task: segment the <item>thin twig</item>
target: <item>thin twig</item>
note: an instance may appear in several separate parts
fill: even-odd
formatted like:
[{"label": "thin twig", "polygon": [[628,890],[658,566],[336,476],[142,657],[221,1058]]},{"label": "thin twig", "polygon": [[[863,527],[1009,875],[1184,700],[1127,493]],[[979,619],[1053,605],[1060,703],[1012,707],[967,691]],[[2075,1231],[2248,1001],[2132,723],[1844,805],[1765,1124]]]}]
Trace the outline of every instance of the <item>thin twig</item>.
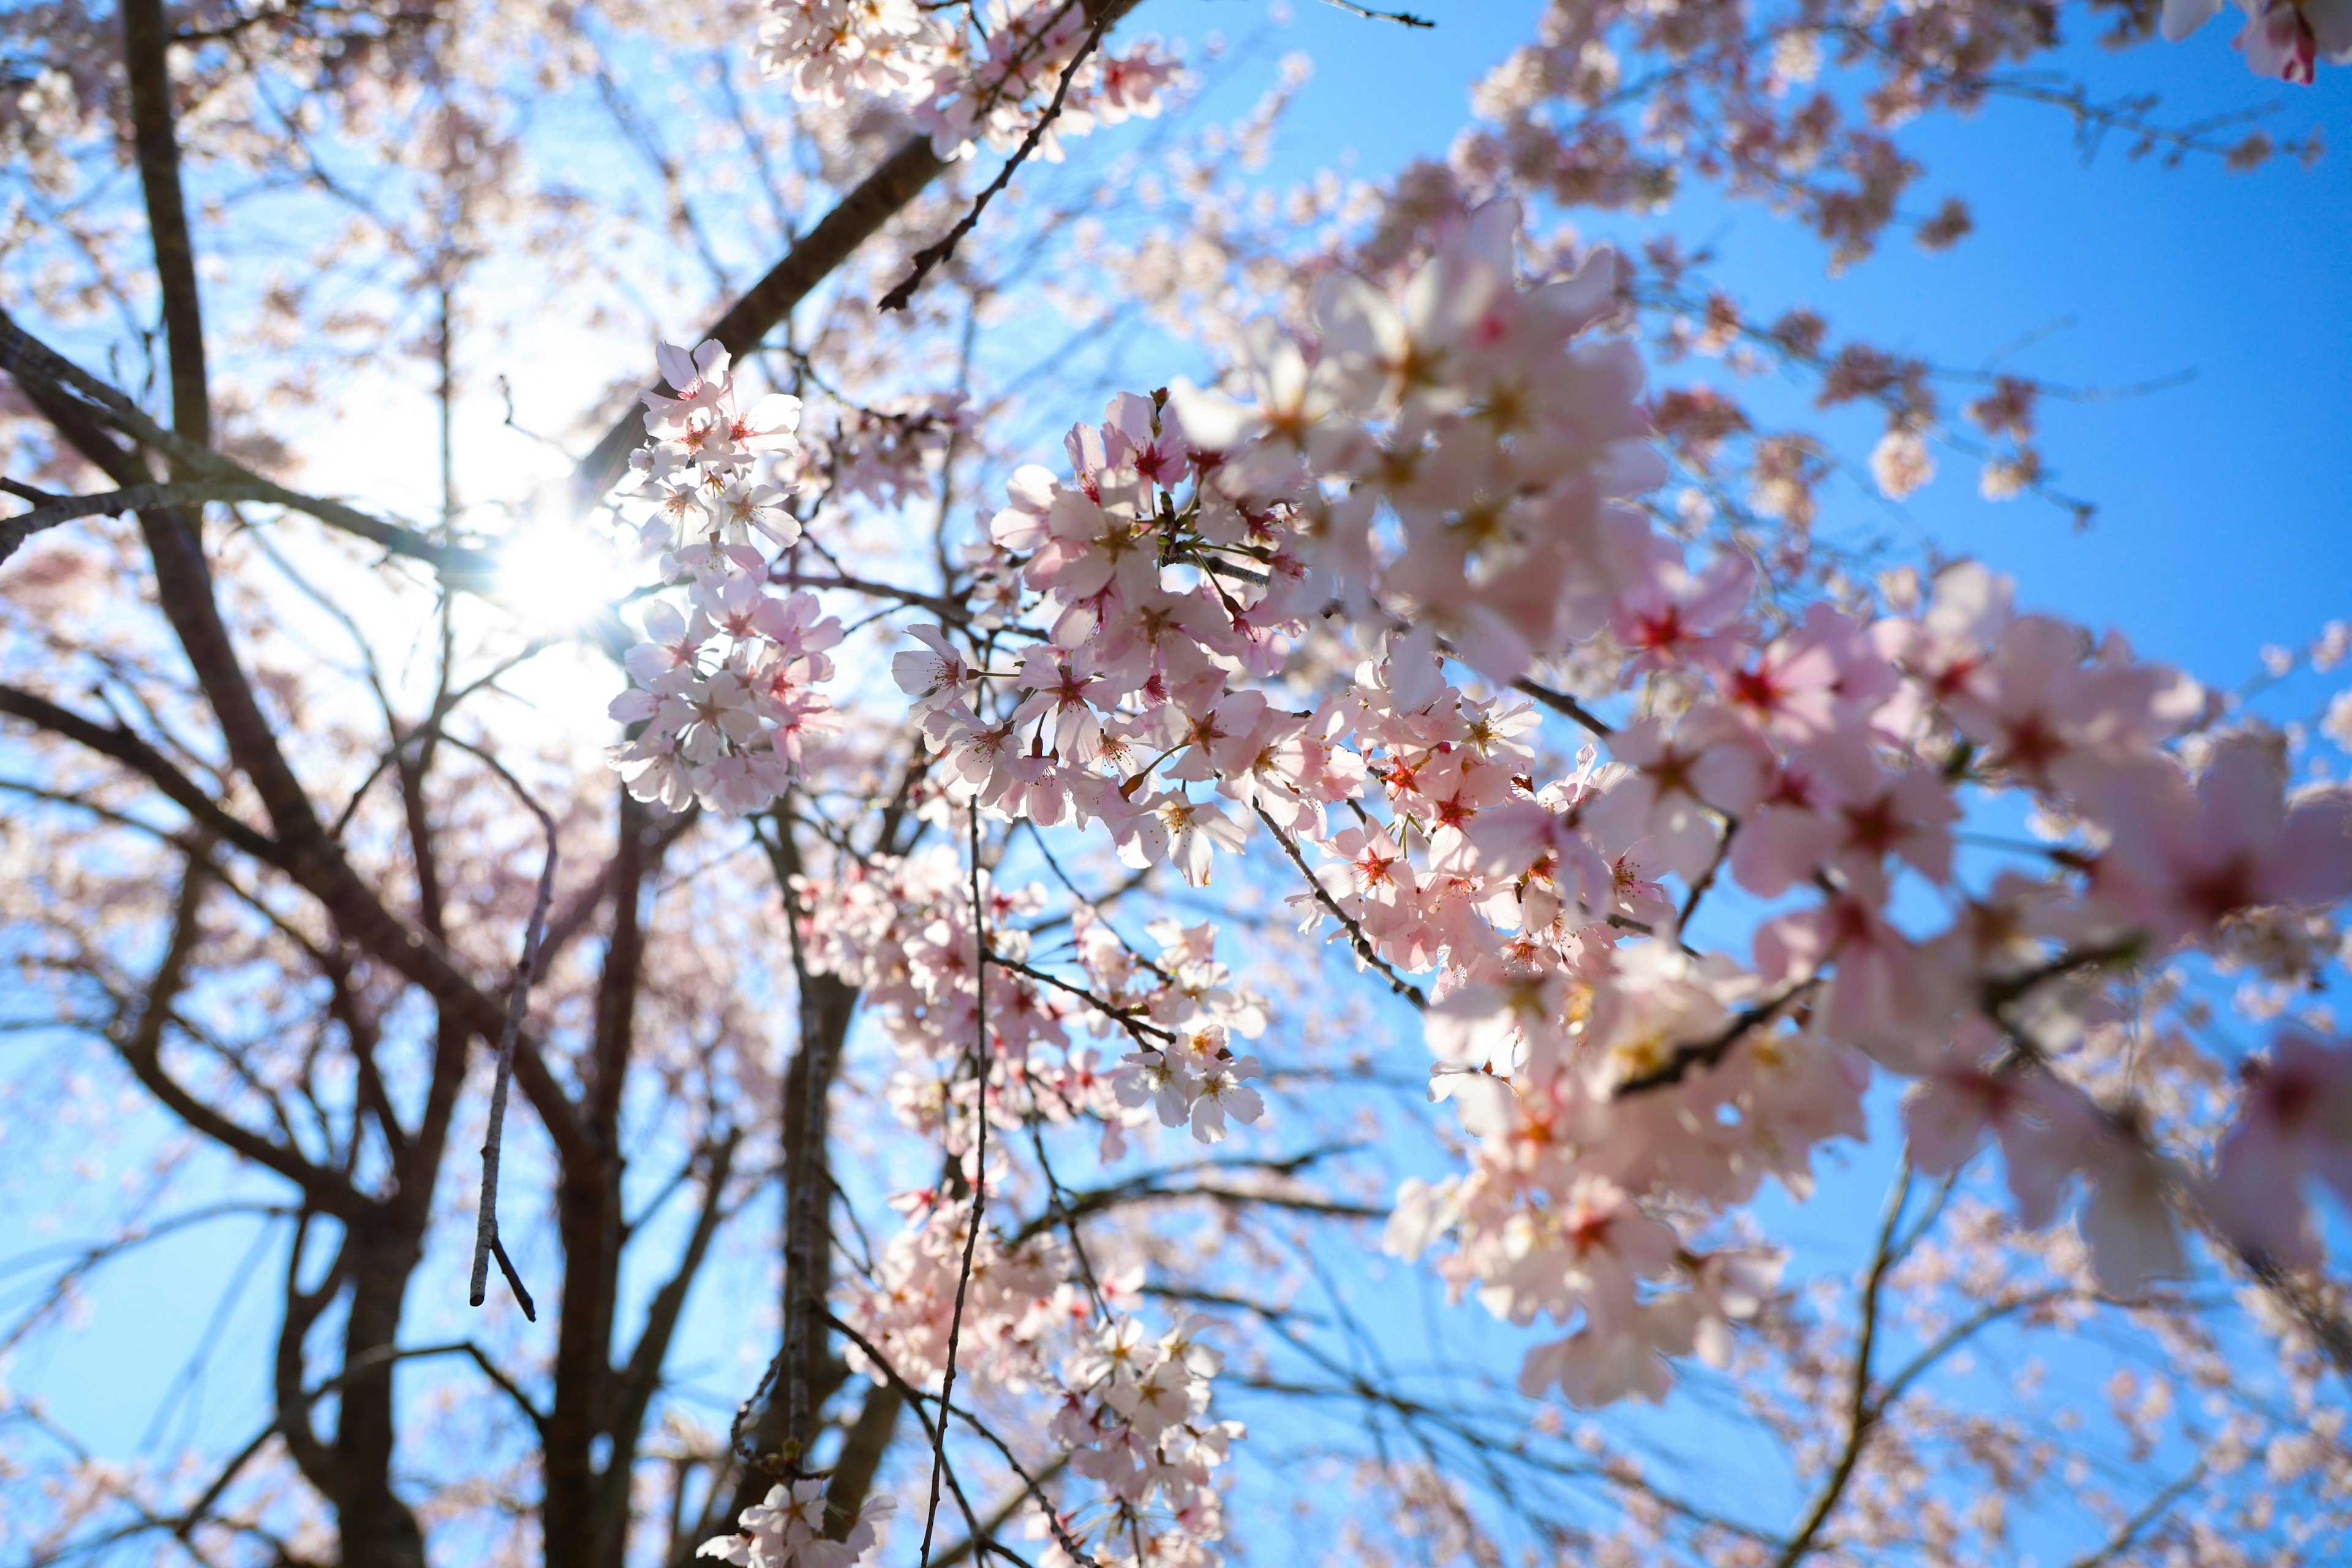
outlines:
[{"label": "thin twig", "polygon": [[1427,1006],[1427,997],[1421,988],[1403,979],[1388,963],[1380,957],[1358,922],[1348,916],[1306,863],[1295,843],[1286,836],[1262,805],[1254,805],[1255,810],[1305,879],[1314,896],[1344,928],[1359,958],[1388,980],[1394,993],[1422,1010]]},{"label": "thin twig", "polygon": [[1874,1247],[1865,1285],[1851,1385],[1847,1436],[1841,1455],[1831,1475],[1799,1529],[1778,1557],[1775,1568],[1793,1568],[1808,1552],[1842,1497],[1864,1450],[1869,1434],[1885,1405],[1870,1398],[1871,1365],[1875,1341],[1882,1286],[1895,1255],[1893,1240],[1911,1188],[1912,1172],[1906,1156],[1891,1194]]},{"label": "thin twig", "polygon": [[1612,727],[1601,721],[1573,698],[1536,682],[1530,678],[1524,678],[1513,683],[1512,689],[1573,720],[1597,737],[1607,737],[1614,732]]},{"label": "thin twig", "polygon": [[1436,26],[1433,21],[1407,12],[1380,10],[1359,4],[1354,0],[1326,0],[1327,4],[1362,18],[1392,22],[1410,28],[1432,29]]},{"label": "thin twig", "polygon": [[527,1006],[552,895],[558,856],[554,818],[509,771],[485,750],[447,734],[441,738],[482,760],[539,819],[546,837],[547,847],[520,960],[517,965],[496,1050],[496,1068],[485,1143],[481,1149],[482,1174],[468,1300],[477,1308],[485,1302],[488,1264],[494,1257],[529,1321],[536,1321],[535,1305],[499,1239],[496,1206],[505,1113],[511,1081],[515,1047]]},{"label": "thin twig", "polygon": [[936,1431],[928,1509],[919,1557],[923,1568],[928,1568],[934,1537],[944,1467],[945,1412],[951,1408],[950,1400],[957,1372],[961,1328],[980,1234],[985,1213],[987,1093],[989,1072],[985,978],[989,957],[981,877],[982,836],[979,805],[976,798],[970,805],[970,874],[975,952],[974,1117],[976,1131],[971,1211],[950,1320],[940,1402],[943,1415]]},{"label": "thin twig", "polygon": [[[936,1431],[943,1435],[947,1415],[951,1414],[996,1448],[1007,1466],[1039,1506],[1062,1550],[1086,1568],[1101,1568],[1101,1564],[1067,1531],[1039,1482],[1013,1457],[1009,1447],[968,1408],[950,1405],[942,1396],[931,1394],[914,1385],[893,1367],[879,1348],[849,1323],[828,1313],[828,1322],[864,1354],[874,1368],[902,1393],[929,1436],[935,1429],[922,1408],[926,1403],[938,1405],[942,1414]],[[978,1521],[958,1488],[958,1496],[975,1534],[979,1534]],[[992,1543],[987,1549],[1002,1552],[1003,1549]],[[948,1484],[957,1486],[950,1469]]]},{"label": "thin twig", "polygon": [[1717,1065],[1741,1038],[1757,1027],[1769,1024],[1785,1008],[1822,983],[1822,976],[1816,975],[1796,983],[1778,994],[1735,1014],[1715,1036],[1678,1047],[1663,1065],[1620,1082],[1613,1092],[1620,1097],[1636,1094],[1681,1081],[1695,1067]]}]

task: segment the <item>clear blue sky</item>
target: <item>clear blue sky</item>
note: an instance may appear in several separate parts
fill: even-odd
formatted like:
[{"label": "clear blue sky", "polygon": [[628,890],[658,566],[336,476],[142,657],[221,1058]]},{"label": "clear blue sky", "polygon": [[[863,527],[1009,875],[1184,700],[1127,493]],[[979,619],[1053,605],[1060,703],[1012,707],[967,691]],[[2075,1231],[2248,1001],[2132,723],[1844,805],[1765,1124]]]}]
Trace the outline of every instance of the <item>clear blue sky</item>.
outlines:
[{"label": "clear blue sky", "polygon": [[[1941,453],[1945,477],[1907,506],[1947,550],[1978,554],[2020,578],[2020,601],[2125,630],[2141,648],[2226,684],[2250,674],[2260,644],[2308,639],[2328,617],[2352,615],[2352,404],[2341,379],[2352,357],[2352,70],[2325,70],[2312,89],[2256,79],[2230,47],[2234,10],[2184,44],[2111,51],[2083,44],[2055,60],[2093,83],[2095,99],[2155,91],[2176,121],[2273,101],[2284,109],[2264,123],[2282,138],[2316,127],[2339,149],[2307,169],[2283,162],[2241,175],[2205,159],[2170,171],[2112,143],[2086,160],[2060,110],[1999,100],[1975,117],[1924,120],[1906,132],[1929,172],[1910,205],[1925,211],[1949,193],[1971,204],[1979,228],[1952,251],[1928,256],[1895,234],[1879,256],[1832,279],[1819,244],[1753,203],[1719,204],[1696,192],[1666,221],[1687,240],[1714,240],[1722,256],[1714,276],[1759,314],[1807,302],[1846,331],[1949,365],[1972,367],[2029,333],[2050,333],[2007,363],[2012,369],[2079,387],[2122,387],[2190,370],[2188,384],[2126,401],[2045,405],[2043,452],[2063,488],[2100,505],[2097,524],[2077,536],[2061,513],[2030,499],[1993,506],[1976,499],[1972,465]],[[1296,177],[1349,147],[1367,175],[1442,150],[1467,112],[1467,83],[1532,30],[1534,0],[1428,0],[1413,8],[1439,24],[1425,33],[1362,20],[1314,0],[1300,0],[1283,37],[1317,60],[1271,174]],[[1824,507],[1825,525],[1875,526],[1883,506],[1847,489]],[[1237,37],[1256,10],[1210,0],[1191,11],[1228,16]],[[1171,30],[1194,30],[1182,4],[1146,15]]]}]

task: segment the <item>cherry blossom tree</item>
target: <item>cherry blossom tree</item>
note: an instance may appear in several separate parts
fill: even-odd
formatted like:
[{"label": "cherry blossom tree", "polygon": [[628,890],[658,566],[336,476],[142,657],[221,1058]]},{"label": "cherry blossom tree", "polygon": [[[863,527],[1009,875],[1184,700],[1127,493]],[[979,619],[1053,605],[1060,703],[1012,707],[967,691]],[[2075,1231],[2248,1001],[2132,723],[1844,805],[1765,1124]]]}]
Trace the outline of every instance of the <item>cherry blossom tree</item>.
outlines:
[{"label": "cherry blossom tree", "polygon": [[[0,520],[6,1016],[22,1047],[1,1125],[75,1238],[13,1258],[0,1358],[65,1342],[84,1301],[211,1324],[163,1409],[194,1411],[216,1353],[261,1391],[248,1428],[124,1458],[35,1393],[0,1389],[0,1540],[28,1564],[115,1557],[380,1568],[475,1558],[575,1564],[1183,1563],[1244,1557],[1700,1563],[2326,1561],[2345,1550],[2352,1303],[2331,1268],[2352,1191],[2352,1053],[2330,1011],[2352,881],[2352,697],[2294,714],[2020,602],[1998,563],[1839,545],[1815,531],[1844,473],[1898,500],[1958,458],[1984,497],[2092,510],[2053,484],[2036,415],[2072,388],[1937,365],[1742,303],[1672,226],[1683,192],[1765,203],[1850,267],[1898,230],[1948,247],[1972,223],[1957,199],[1920,215],[1913,122],[2011,96],[2142,151],[2247,168],[2317,144],[2099,97],[2046,68],[2069,32],[2183,38],[2217,5],[1556,4],[1479,84],[1453,144],[1389,178],[1252,194],[1303,66],[1223,124],[1202,89],[1263,66],[1269,37],[1186,46],[1135,0],[770,0],[750,6],[58,3],[9,13],[1,363],[12,516]],[[2245,63],[2293,85],[2352,55],[2352,10],[2249,5]],[[210,1303],[131,1287],[153,1247],[234,1233],[255,1248]],[[2342,622],[2268,654],[2271,685],[2342,666]],[[1788,427],[1738,386],[1768,372],[1811,391],[1822,423]],[[1343,3],[1361,28],[1419,31],[1447,20]],[[1845,452],[1824,411],[1874,410],[1866,449]],[[1574,223],[1652,224],[1638,247],[1587,241]],[[1668,1462],[1699,1431],[1723,1462]]]}]

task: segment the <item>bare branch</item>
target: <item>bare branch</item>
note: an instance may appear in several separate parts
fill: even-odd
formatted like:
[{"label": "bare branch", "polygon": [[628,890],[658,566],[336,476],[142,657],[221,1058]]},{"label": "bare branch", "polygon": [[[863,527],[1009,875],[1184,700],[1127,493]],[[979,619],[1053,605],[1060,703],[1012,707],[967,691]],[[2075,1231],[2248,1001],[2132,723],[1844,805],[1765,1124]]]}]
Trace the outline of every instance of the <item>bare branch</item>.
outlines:
[{"label": "bare branch", "polygon": [[268,486],[240,479],[180,483],[160,483],[130,487],[97,495],[54,498],[26,512],[0,521],[0,562],[5,562],[31,535],[79,518],[95,515],[112,515],[151,507],[184,507],[218,501],[267,500]]},{"label": "bare branch", "polygon": [[1604,738],[1613,733],[1613,728],[1591,713],[1572,697],[1539,684],[1528,677],[1512,683],[1512,689],[1573,720],[1595,736]]},{"label": "bare branch", "polygon": [[1874,1246],[1862,1298],[1861,1321],[1853,1359],[1845,1441],[1831,1474],[1798,1530],[1777,1558],[1776,1568],[1791,1568],[1807,1555],[1844,1492],[1885,1405],[1871,1398],[1871,1363],[1876,1337],[1882,1286],[1895,1256],[1894,1239],[1912,1184],[1912,1172],[1906,1156],[1889,1197]]},{"label": "bare branch", "polygon": [[1354,0],[1326,0],[1327,4],[1362,18],[1394,22],[1409,28],[1430,29],[1435,26],[1435,22],[1407,12],[1381,10],[1359,4]]},{"label": "bare branch", "polygon": [[134,149],[144,196],[163,304],[163,317],[170,363],[173,425],[179,435],[198,448],[210,447],[212,436],[203,324],[194,253],[182,185],[168,58],[170,30],[162,0],[122,0],[121,10]]},{"label": "bare branch", "polygon": [[516,1045],[539,958],[558,862],[557,832],[552,816],[510,773],[488,752],[452,737],[447,738],[488,764],[541,822],[547,846],[520,955],[509,992],[503,1025],[496,1041],[495,1077],[485,1142],[481,1150],[482,1173],[469,1290],[469,1304],[479,1308],[485,1301],[488,1263],[494,1255],[528,1320],[536,1321],[535,1305],[499,1241],[496,1210],[498,1182],[506,1105],[512,1077]]}]

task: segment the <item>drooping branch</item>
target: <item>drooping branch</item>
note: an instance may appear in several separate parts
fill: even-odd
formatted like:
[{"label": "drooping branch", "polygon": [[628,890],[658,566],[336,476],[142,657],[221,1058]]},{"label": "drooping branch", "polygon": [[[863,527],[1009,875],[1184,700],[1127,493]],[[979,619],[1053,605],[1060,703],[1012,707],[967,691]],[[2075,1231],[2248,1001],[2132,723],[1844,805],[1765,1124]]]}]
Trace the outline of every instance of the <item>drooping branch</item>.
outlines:
[{"label": "drooping branch", "polygon": [[[969,805],[969,877],[975,956],[973,974],[975,994],[974,1037],[970,1062],[975,1083],[973,1115],[975,1147],[971,1165],[971,1201],[949,1325],[940,1400],[941,1417],[935,1434],[928,1505],[919,1562],[929,1568],[945,1466],[946,1413],[951,1409],[961,1329],[979,1236],[985,1222],[987,1194],[987,1092],[990,1069],[989,1028],[986,998],[989,940],[982,883],[982,833],[979,804],[975,801]],[[977,1541],[982,1533],[975,1521],[969,1533]]]},{"label": "drooping branch", "polygon": [[[858,1348],[871,1364],[913,1406],[936,1453],[944,1455],[943,1436],[947,1416],[951,1415],[993,1447],[1043,1513],[1061,1550],[1087,1568],[1100,1568],[1100,1563],[1067,1530],[1037,1478],[1019,1464],[1003,1437],[967,1407],[954,1405],[942,1395],[931,1395],[907,1380],[872,1342],[847,1322],[828,1314],[830,1325]],[[964,1496],[951,1467],[941,1461],[948,1486],[963,1511],[971,1536],[976,1541],[989,1539],[977,1514]],[[925,1408],[926,1404],[938,1406],[941,1418],[935,1424]]]},{"label": "drooping branch", "polygon": [[541,823],[547,845],[520,953],[510,984],[503,1023],[495,1047],[495,1074],[485,1142],[481,1150],[482,1172],[468,1302],[478,1308],[485,1302],[488,1268],[493,1255],[529,1321],[536,1321],[534,1302],[500,1243],[497,1217],[497,1193],[506,1106],[512,1078],[516,1043],[526,1011],[552,895],[558,858],[557,830],[551,815],[492,756],[481,749],[450,738],[489,766]]}]

